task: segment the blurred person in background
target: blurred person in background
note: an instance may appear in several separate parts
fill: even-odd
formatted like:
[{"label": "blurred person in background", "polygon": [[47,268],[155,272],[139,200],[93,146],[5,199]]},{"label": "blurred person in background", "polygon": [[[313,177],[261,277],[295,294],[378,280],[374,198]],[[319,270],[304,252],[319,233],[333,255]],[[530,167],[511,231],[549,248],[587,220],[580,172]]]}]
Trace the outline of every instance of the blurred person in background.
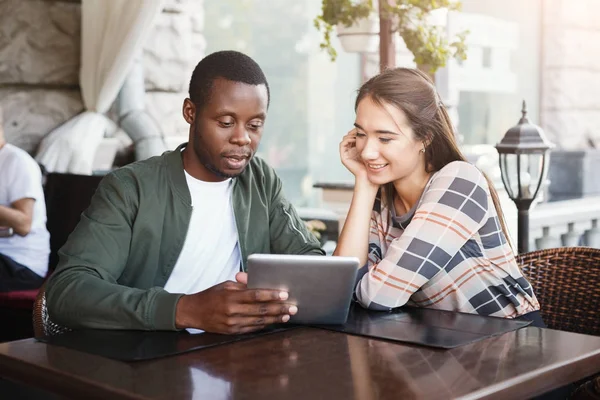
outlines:
[{"label": "blurred person in background", "polygon": [[3,113],[0,107],[0,292],[35,289],[40,287],[47,273],[50,249],[49,240],[49,234],[46,228],[46,209],[42,183],[42,176],[40,167],[32,157],[25,151],[6,142],[3,127]]}]

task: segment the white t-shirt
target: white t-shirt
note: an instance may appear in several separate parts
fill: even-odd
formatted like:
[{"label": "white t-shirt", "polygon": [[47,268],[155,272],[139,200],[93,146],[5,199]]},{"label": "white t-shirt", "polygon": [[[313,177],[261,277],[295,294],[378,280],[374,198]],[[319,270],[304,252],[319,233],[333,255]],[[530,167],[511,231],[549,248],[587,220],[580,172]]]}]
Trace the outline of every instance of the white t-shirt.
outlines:
[{"label": "white t-shirt", "polygon": [[50,249],[49,238],[49,233],[46,228],[46,210],[40,167],[28,153],[17,147],[7,143],[0,150],[0,205],[10,207],[13,202],[25,198],[31,198],[35,199],[31,229],[29,233],[23,237],[16,234],[8,238],[0,238],[0,252],[22,265],[26,266],[38,275],[44,277],[47,272]]},{"label": "white t-shirt", "polygon": [[238,235],[232,203],[232,193],[233,183],[231,179],[216,183],[200,181],[185,172],[186,181],[191,195],[193,209],[188,230],[182,250],[164,289],[171,293],[193,294],[228,280],[235,281],[235,274],[240,271],[241,257],[238,242]]}]

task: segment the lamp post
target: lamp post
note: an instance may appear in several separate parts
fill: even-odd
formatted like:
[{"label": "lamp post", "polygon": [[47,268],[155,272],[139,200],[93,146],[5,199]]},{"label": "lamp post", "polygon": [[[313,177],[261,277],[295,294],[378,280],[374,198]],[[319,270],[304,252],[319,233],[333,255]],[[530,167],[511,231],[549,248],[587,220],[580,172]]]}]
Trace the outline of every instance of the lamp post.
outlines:
[{"label": "lamp post", "polygon": [[549,150],[555,146],[546,139],[542,129],[538,126],[531,123],[527,117],[526,104],[523,100],[522,116],[517,125],[509,129],[496,147],[499,154],[499,161],[503,183],[509,196],[516,204],[518,211],[518,253],[529,252],[529,210],[538,193],[547,173],[549,158]]}]

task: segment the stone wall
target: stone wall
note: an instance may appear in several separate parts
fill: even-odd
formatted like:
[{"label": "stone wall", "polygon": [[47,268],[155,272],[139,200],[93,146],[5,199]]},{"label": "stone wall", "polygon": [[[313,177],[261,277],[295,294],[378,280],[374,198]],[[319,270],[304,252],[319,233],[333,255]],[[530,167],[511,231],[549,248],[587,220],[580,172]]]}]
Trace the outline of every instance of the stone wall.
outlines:
[{"label": "stone wall", "polygon": [[80,48],[80,5],[71,3],[13,0],[0,0],[0,104],[4,110],[5,132],[8,141],[21,147],[30,152],[34,152],[41,138],[54,128],[82,110],[82,103],[78,83],[78,75]]},{"label": "stone wall", "polygon": [[574,2],[570,0],[544,0],[543,37],[541,107],[541,123],[549,138],[561,148],[569,150],[589,148],[591,141],[596,148],[600,148],[600,63],[600,20],[597,16],[600,11],[600,2],[596,0],[581,0]]},{"label": "stone wall", "polygon": [[187,137],[189,127],[182,117],[182,102],[188,95],[188,86],[191,75],[195,66],[205,55],[206,44],[202,34],[204,17],[202,0],[168,0],[164,10],[158,19],[144,49],[144,57],[146,96],[146,103],[149,113],[157,120],[167,139],[174,138],[173,144]]},{"label": "stone wall", "polygon": [[[41,139],[53,129],[83,110],[78,81],[80,57],[81,6],[77,1],[0,0],[0,104],[4,111],[6,136],[8,141],[34,154]],[[205,46],[203,35],[203,3],[199,0],[168,0],[144,48],[143,56],[146,77],[147,109],[158,122],[166,136],[186,137],[187,127],[181,116],[181,104],[187,93],[187,84],[196,63],[204,56]]]}]

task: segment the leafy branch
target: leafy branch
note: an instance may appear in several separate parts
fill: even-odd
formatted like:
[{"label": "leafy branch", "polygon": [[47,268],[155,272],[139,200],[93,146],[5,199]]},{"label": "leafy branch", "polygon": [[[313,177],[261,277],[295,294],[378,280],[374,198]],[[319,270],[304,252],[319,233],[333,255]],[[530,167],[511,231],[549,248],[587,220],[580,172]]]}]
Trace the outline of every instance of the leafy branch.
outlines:
[{"label": "leafy branch", "polygon": [[[452,0],[397,0],[390,5],[386,2],[383,8],[381,17],[388,17],[392,22],[392,32],[398,33],[403,39],[409,51],[413,54],[415,63],[420,66],[426,66],[431,73],[446,65],[447,60],[451,57],[461,60],[466,60],[466,38],[468,31],[459,32],[453,40],[449,41],[443,28],[432,24],[429,19],[430,12],[444,7],[450,11],[461,9],[461,2]],[[328,53],[332,61],[336,60],[337,54],[331,43],[331,36],[336,25],[341,24],[348,27],[375,12],[372,0],[353,1],[349,0],[322,0],[322,13],[314,19],[314,25],[323,35],[323,40],[319,47]]]}]

